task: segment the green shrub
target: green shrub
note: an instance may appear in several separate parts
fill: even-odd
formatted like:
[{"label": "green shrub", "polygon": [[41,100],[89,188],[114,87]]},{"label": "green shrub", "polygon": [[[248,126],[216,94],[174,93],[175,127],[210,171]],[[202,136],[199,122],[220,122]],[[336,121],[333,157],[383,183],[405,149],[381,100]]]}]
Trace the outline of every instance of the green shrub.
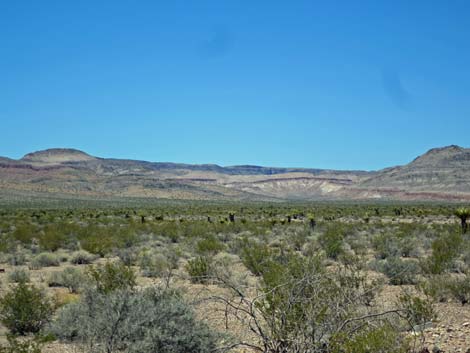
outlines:
[{"label": "green shrub", "polygon": [[452,295],[450,291],[451,283],[451,278],[447,275],[433,275],[425,281],[419,285],[420,289],[422,290],[424,294],[432,298],[437,302],[446,302]]},{"label": "green shrub", "polygon": [[388,234],[382,234],[375,236],[372,240],[372,245],[376,252],[375,256],[379,259],[385,259],[389,257],[396,257],[400,256],[400,247],[397,238],[392,235]]},{"label": "green shrub", "polygon": [[53,313],[53,305],[51,301],[46,295],[44,291],[32,285],[28,285],[24,281],[15,286],[0,299],[0,319],[5,326],[14,334],[23,335],[27,333],[38,333],[50,319]]},{"label": "green shrub", "polygon": [[27,245],[31,244],[31,243],[37,232],[37,230],[35,226],[31,224],[27,223],[23,223],[25,224],[19,224],[13,232],[13,238],[18,241],[22,243]]},{"label": "green shrub", "polygon": [[123,249],[118,249],[117,253],[117,257],[119,258],[121,262],[128,266],[131,266],[136,264],[137,260],[137,255],[134,248],[125,248]]},{"label": "green shrub", "polygon": [[298,229],[289,237],[289,241],[291,244],[292,248],[296,251],[300,251],[304,245],[307,241],[309,235],[311,234],[310,229],[309,229],[305,227],[300,228],[302,229]]},{"label": "green shrub", "polygon": [[48,279],[48,283],[49,287],[64,287],[68,289],[70,293],[78,293],[79,289],[84,286],[85,277],[81,270],[73,267],[66,267],[63,271],[59,272],[53,272]]},{"label": "green shrub", "polygon": [[55,251],[59,249],[64,247],[67,240],[67,236],[57,227],[52,225],[48,225],[44,230],[44,234],[39,237],[39,244],[42,249],[49,251]]},{"label": "green shrub", "polygon": [[436,318],[436,314],[433,305],[432,301],[428,298],[424,298],[412,295],[408,292],[404,292],[398,299],[400,307],[401,306],[405,312],[408,323],[414,326],[421,326],[427,323],[432,321]]},{"label": "green shrub", "polygon": [[100,236],[99,234],[92,234],[94,235],[89,235],[84,238],[80,239],[80,244],[81,248],[90,253],[103,257],[107,254],[111,253],[114,246],[112,238],[108,235],[104,235]]},{"label": "green shrub", "polygon": [[469,303],[470,299],[470,278],[466,275],[458,278],[454,278],[449,281],[449,290],[452,296],[463,305]]},{"label": "green shrub", "polygon": [[73,264],[78,265],[82,265],[91,264],[97,258],[96,255],[94,255],[84,250],[73,253],[71,258],[70,259],[70,263]]},{"label": "green shrub", "polygon": [[29,268],[35,270],[40,269],[43,267],[59,266],[60,264],[60,260],[58,256],[54,254],[48,253],[42,253],[33,258],[31,262]]},{"label": "green shrub", "polygon": [[25,282],[25,283],[30,281],[30,277],[29,272],[28,272],[24,269],[13,269],[12,272],[9,273],[8,278],[10,282],[15,283]]},{"label": "green shrub", "polygon": [[254,275],[259,276],[263,273],[267,266],[269,266],[269,263],[273,254],[271,249],[265,244],[258,243],[253,241],[243,240],[242,245],[240,249],[240,257],[243,263]]},{"label": "green shrub", "polygon": [[196,251],[201,255],[214,255],[223,250],[224,249],[224,245],[213,235],[208,235],[210,236],[207,236],[203,239],[198,241],[196,245]]},{"label": "green shrub", "polygon": [[36,338],[25,340],[19,340],[16,336],[12,335],[8,335],[7,338],[8,342],[8,346],[0,346],[0,353],[41,353],[41,349],[43,345],[43,343],[40,339]]},{"label": "green shrub", "polygon": [[9,255],[8,259],[8,263],[13,266],[22,266],[26,264],[27,262],[27,256],[24,250],[20,249],[15,249],[15,251],[11,254]]},{"label": "green shrub", "polygon": [[148,253],[141,254],[141,256],[139,265],[141,269],[143,276],[148,277],[161,277],[166,274],[172,269],[171,265],[166,256],[162,254],[158,254],[152,255]]},{"label": "green shrub", "polygon": [[82,344],[90,352],[112,352],[123,351],[131,353],[172,353],[181,352],[204,353],[215,351],[217,336],[213,333],[203,324],[197,321],[191,309],[177,293],[156,288],[149,288],[141,291],[118,290],[107,294],[95,291],[86,291],[78,303],[66,305],[60,309],[55,322],[51,325],[50,330],[55,336],[64,341]]},{"label": "green shrub", "polygon": [[419,272],[419,266],[417,262],[412,260],[403,260],[397,257],[390,257],[385,260],[378,265],[378,270],[383,273],[387,276],[391,285],[403,285],[416,284],[416,277]]},{"label": "green shrub", "polygon": [[136,273],[128,266],[119,261],[120,262],[108,262],[104,265],[90,266],[85,273],[91,283],[99,292],[106,293],[121,289],[131,289],[135,287],[136,283]]},{"label": "green shrub", "polygon": [[[366,301],[370,301],[370,297],[365,299],[366,293],[374,292],[367,284],[367,279],[353,264],[346,266],[339,264],[334,272],[327,269],[322,258],[318,256],[306,258],[293,252],[280,257],[275,257],[269,269],[264,272],[259,288],[259,293],[254,301],[246,300],[243,294],[239,294],[231,303],[237,308],[237,301],[245,303],[248,308],[244,313],[254,320],[260,318],[264,319],[265,325],[259,330],[254,326],[253,331],[260,340],[259,351],[268,352],[330,352],[335,339],[339,337],[345,337],[352,332],[358,335],[387,321],[386,314],[382,317],[360,319],[364,312]],[[355,320],[352,328],[344,324],[350,320]]]},{"label": "green shrub", "polygon": [[463,241],[462,235],[456,232],[443,235],[433,241],[431,245],[432,253],[422,264],[423,270],[428,273],[433,274],[439,274],[450,269],[453,265],[460,252]]},{"label": "green shrub", "polygon": [[199,257],[189,260],[185,267],[190,277],[191,283],[207,283],[211,275],[211,264],[210,260],[206,257],[199,256]]},{"label": "green shrub", "polygon": [[343,232],[341,228],[336,226],[331,226],[326,229],[326,231],[321,234],[318,239],[320,245],[325,252],[327,257],[335,260],[344,252],[343,247]]},{"label": "green shrub", "polygon": [[389,324],[384,324],[384,325],[360,331],[358,334],[341,336],[333,338],[332,346],[329,352],[334,353],[407,353],[411,352],[411,348],[408,343],[398,331]]}]

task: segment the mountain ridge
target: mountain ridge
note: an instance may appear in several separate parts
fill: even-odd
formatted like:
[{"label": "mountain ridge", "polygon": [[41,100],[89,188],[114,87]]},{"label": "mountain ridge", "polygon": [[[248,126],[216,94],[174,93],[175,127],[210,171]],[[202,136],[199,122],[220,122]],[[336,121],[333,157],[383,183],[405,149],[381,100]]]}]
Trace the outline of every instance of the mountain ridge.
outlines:
[{"label": "mountain ridge", "polygon": [[405,165],[391,167],[376,171],[346,170],[334,170],[314,168],[289,168],[248,165],[222,166],[215,164],[192,164],[165,162],[155,162],[126,159],[96,157],[80,150],[69,148],[56,148],[32,152],[17,160],[0,156],[0,190],[11,192],[56,193],[70,196],[117,197],[129,197],[218,200],[365,200],[369,199],[398,200],[470,200],[470,149],[454,145],[431,149]]}]

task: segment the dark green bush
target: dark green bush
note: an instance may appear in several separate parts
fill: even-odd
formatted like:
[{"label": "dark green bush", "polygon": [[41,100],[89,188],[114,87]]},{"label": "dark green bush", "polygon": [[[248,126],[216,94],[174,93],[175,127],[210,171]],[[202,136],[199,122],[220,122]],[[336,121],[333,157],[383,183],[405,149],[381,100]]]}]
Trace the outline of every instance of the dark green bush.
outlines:
[{"label": "dark green bush", "polygon": [[192,259],[188,261],[185,267],[190,277],[191,283],[207,283],[210,278],[211,274],[211,262],[208,257],[199,256],[199,257]]},{"label": "dark green bush", "polygon": [[331,226],[326,229],[326,231],[321,234],[318,239],[320,245],[325,252],[327,257],[332,259],[336,259],[344,252],[343,247],[343,237],[344,239],[343,231],[341,227],[334,225],[336,226]]},{"label": "dark green bush", "polygon": [[18,224],[12,234],[14,239],[22,243],[27,245],[31,244],[32,240],[36,236],[37,232],[37,228],[33,225],[29,223],[24,223],[22,224]]},{"label": "dark green bush", "polygon": [[109,253],[111,253],[114,246],[113,243],[113,239],[109,235],[91,234],[80,240],[80,245],[82,249],[90,253],[98,255],[102,257]]},{"label": "dark green bush", "polygon": [[209,235],[202,239],[197,242],[196,247],[196,251],[201,255],[214,255],[216,254],[224,249],[224,244],[219,241],[214,235]]},{"label": "dark green bush", "polygon": [[44,230],[44,234],[39,237],[39,244],[42,249],[49,251],[55,251],[60,248],[64,248],[67,240],[66,234],[57,227],[52,225],[48,225]]},{"label": "dark green bush", "polygon": [[13,334],[24,335],[28,333],[38,333],[50,319],[53,313],[54,306],[43,290],[24,282],[20,282],[15,286],[0,299],[0,320]]},{"label": "dark green bush", "polygon": [[455,260],[460,253],[463,242],[462,235],[457,232],[451,232],[451,233],[442,235],[431,243],[432,253],[422,264],[423,270],[428,273],[433,274],[439,274],[450,269],[453,265]]},{"label": "dark green bush", "polygon": [[269,266],[269,263],[273,254],[272,250],[265,244],[260,243],[252,241],[243,240],[242,244],[240,248],[240,257],[243,263],[254,275],[259,276],[263,273],[267,266]]}]

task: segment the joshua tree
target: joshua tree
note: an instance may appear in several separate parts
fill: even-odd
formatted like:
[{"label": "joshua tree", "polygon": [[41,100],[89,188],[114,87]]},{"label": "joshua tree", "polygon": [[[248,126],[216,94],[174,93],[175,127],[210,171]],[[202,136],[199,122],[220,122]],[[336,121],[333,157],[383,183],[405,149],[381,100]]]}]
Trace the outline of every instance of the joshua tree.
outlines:
[{"label": "joshua tree", "polygon": [[466,208],[462,207],[460,208],[458,208],[454,213],[461,221],[462,232],[464,235],[467,231],[468,226],[467,223],[467,219],[470,218],[470,208]]}]

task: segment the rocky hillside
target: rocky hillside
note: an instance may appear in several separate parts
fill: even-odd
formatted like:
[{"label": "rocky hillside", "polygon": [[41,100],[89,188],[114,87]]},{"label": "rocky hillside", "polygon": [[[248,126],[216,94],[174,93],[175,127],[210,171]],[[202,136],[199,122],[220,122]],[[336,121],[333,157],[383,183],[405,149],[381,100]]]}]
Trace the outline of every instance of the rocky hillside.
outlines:
[{"label": "rocky hillside", "polygon": [[470,193],[470,149],[468,149],[453,145],[441,148],[435,148],[420,156],[407,165],[390,168],[380,171],[370,178],[366,179],[361,183],[361,187],[376,189],[380,190],[387,189],[391,190],[427,193],[437,193],[453,195],[464,195]]},{"label": "rocky hillside", "polygon": [[444,200],[470,200],[470,150],[456,146],[433,149],[406,165],[374,172],[356,171],[342,171],[300,168],[279,168],[244,165],[224,167],[212,164],[196,165],[99,158],[74,149],[52,149],[31,153],[18,160],[0,157],[0,195],[16,193],[36,195],[62,195],[66,197],[133,197],[183,199],[228,200],[283,200],[288,199],[313,200],[384,199],[415,200],[427,199]]}]

